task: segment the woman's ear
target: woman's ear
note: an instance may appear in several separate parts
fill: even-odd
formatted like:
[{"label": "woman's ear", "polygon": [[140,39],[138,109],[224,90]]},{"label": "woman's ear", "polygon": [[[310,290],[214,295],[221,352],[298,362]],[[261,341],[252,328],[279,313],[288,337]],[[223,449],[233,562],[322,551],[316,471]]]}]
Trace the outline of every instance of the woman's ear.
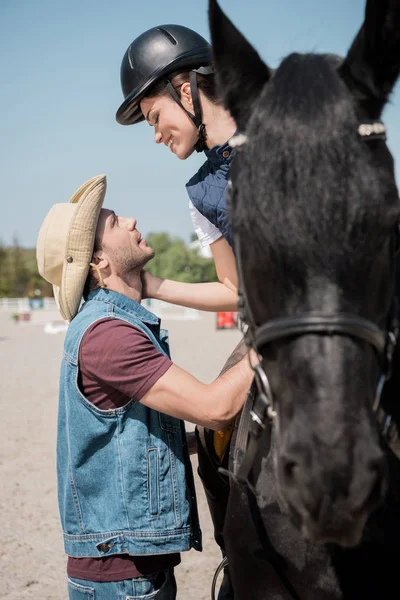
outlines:
[{"label": "woman's ear", "polygon": [[181,96],[181,100],[185,108],[193,108],[193,102],[190,83],[188,82],[184,82],[186,83],[183,83],[180,90]]}]

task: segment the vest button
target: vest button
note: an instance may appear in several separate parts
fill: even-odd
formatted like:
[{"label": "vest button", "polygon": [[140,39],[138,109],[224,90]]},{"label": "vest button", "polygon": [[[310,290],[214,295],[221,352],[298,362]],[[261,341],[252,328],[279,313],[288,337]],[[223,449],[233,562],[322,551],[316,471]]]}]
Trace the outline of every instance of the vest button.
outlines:
[{"label": "vest button", "polygon": [[73,261],[73,257],[69,256],[69,258],[68,256],[66,260],[67,262],[68,263],[72,263]]},{"label": "vest button", "polygon": [[230,156],[230,152],[228,150],[224,150],[222,154],[223,158],[225,158],[225,159],[229,157]]},{"label": "vest button", "polygon": [[100,545],[99,548],[101,552],[108,552],[110,548],[110,545],[105,543],[104,543]]}]

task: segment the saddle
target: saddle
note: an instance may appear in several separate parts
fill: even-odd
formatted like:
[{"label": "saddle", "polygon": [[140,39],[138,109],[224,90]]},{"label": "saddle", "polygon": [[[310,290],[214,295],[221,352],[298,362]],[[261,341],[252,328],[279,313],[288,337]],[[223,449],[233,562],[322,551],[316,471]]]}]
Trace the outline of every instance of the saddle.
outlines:
[{"label": "saddle", "polygon": [[[198,439],[213,465],[217,468],[224,462],[229,452],[230,444],[235,425],[235,420],[234,418],[226,429],[218,431],[214,431],[197,425],[197,429]],[[244,338],[242,338],[229,357],[223,367],[219,375],[222,375],[241,360],[246,354],[248,350]]]}]

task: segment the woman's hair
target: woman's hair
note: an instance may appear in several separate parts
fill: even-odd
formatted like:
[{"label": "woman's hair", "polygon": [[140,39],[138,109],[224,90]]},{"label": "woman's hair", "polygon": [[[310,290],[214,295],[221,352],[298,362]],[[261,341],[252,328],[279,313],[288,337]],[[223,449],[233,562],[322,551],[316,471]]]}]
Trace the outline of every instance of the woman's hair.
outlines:
[{"label": "woman's hair", "polygon": [[[196,74],[198,88],[213,104],[219,104],[222,102],[218,95],[216,87],[216,83],[214,74],[206,75]],[[180,91],[182,84],[191,82],[189,72],[176,72],[169,75],[168,79],[177,92],[180,97],[181,95]],[[168,95],[168,91],[166,87],[167,81],[164,79],[153,86],[146,95],[147,98],[152,98],[161,95]]]}]

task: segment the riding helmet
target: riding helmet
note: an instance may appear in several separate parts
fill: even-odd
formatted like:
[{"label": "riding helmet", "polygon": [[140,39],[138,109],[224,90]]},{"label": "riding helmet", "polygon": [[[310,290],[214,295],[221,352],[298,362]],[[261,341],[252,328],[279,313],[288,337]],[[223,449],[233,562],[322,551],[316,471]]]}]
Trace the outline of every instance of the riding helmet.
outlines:
[{"label": "riding helmet", "polygon": [[120,74],[122,91],[125,99],[115,115],[119,124],[126,125],[134,124],[144,120],[139,104],[141,100],[155,84],[177,71],[194,71],[206,74],[207,70],[203,68],[211,66],[211,46],[201,35],[186,27],[178,25],[162,25],[150,29],[139,36],[129,46],[122,60]]}]

